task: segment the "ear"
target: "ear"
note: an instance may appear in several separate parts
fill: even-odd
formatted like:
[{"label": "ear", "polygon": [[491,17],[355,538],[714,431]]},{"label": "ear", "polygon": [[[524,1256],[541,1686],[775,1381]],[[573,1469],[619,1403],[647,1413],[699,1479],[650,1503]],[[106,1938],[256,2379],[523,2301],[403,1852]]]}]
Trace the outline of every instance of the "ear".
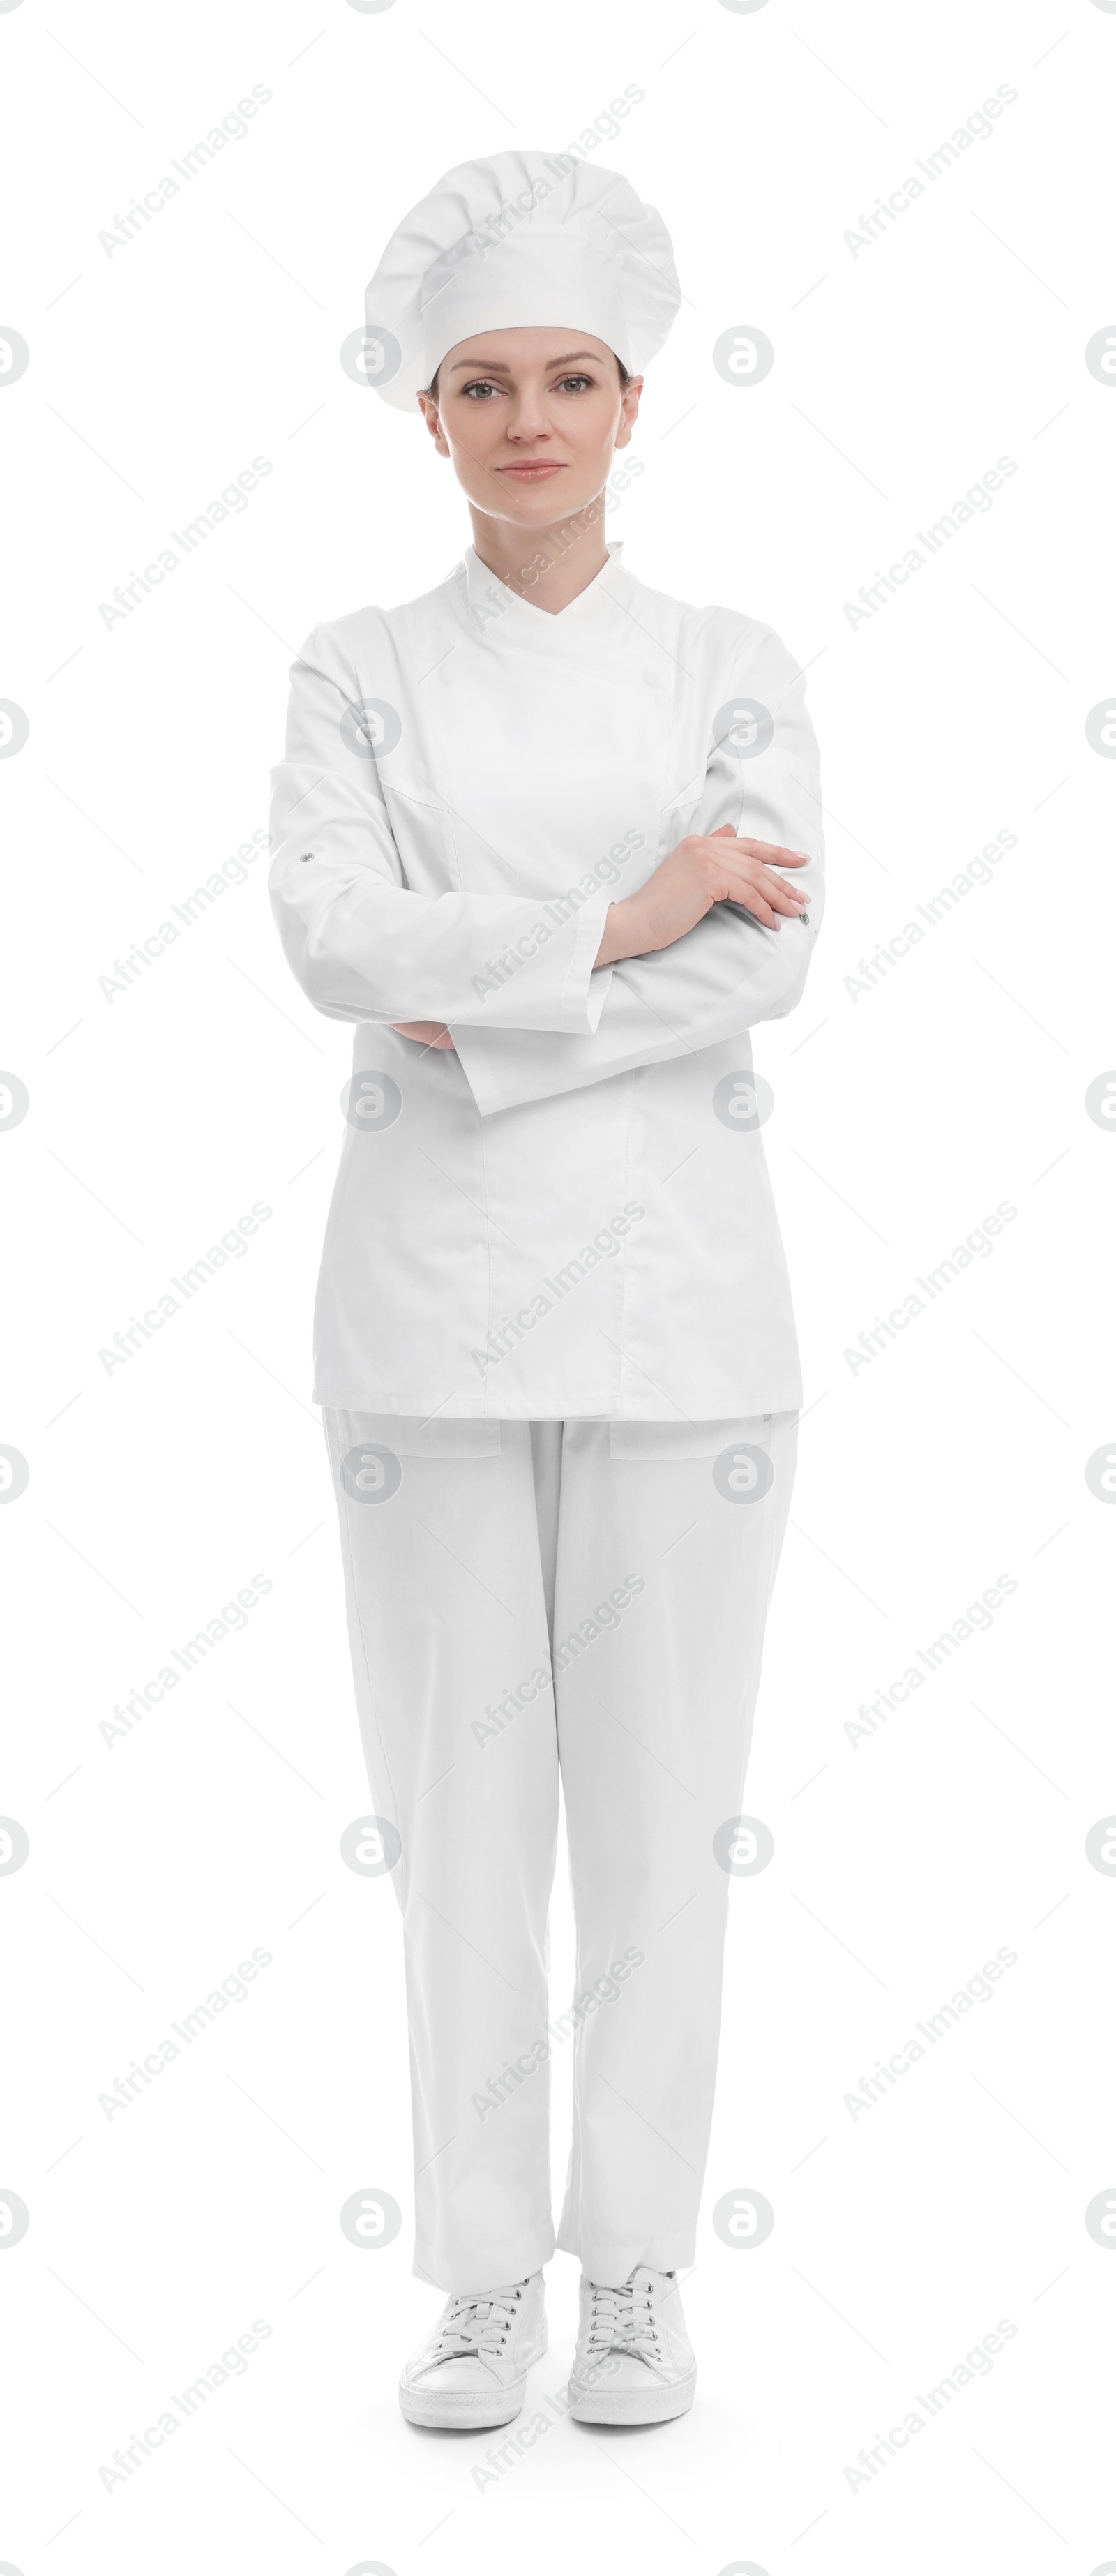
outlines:
[{"label": "ear", "polygon": [[614,444],[618,451],[629,444],[634,426],[638,418],[640,400],[645,380],[641,377],[633,377],[621,395],[621,416]]},{"label": "ear", "polygon": [[438,454],[444,458],[449,459],[450,450],[440,423],[437,402],[426,393],[420,391],[416,398],[425,421],[427,429],[434,442]]}]

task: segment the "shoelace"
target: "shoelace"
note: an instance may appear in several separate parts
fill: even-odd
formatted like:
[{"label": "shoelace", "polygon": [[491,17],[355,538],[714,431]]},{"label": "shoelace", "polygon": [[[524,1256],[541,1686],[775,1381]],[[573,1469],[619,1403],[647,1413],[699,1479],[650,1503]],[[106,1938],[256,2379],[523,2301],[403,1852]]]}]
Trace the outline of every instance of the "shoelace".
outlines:
[{"label": "shoelace", "polygon": [[613,2350],[622,2353],[633,2353],[639,2358],[649,2358],[646,2346],[657,2351],[659,2340],[655,2323],[653,2294],[649,2283],[638,2286],[630,2282],[621,2286],[593,2285],[590,2330],[587,2343],[587,2358]]},{"label": "shoelace", "polygon": [[433,2360],[488,2354],[499,2356],[514,2318],[514,2306],[521,2298],[524,2284],[473,2297],[463,2294],[456,2296],[432,2347]]}]

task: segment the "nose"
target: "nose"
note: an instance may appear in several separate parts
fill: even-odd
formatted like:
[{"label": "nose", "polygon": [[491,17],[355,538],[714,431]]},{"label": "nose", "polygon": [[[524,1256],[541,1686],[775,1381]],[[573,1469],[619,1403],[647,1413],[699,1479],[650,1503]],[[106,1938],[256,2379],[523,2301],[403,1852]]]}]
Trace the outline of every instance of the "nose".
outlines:
[{"label": "nose", "polygon": [[507,435],[517,443],[531,443],[538,439],[549,439],[551,431],[540,397],[529,392],[523,392],[514,400],[507,424]]}]

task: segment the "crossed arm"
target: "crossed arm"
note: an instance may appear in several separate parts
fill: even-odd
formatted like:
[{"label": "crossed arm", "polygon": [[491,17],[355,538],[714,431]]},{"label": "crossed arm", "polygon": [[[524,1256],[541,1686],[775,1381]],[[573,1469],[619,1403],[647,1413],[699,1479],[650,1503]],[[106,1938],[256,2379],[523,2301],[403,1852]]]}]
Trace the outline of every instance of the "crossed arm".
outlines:
[{"label": "crossed arm", "polygon": [[[274,775],[270,894],[288,962],[311,1002],[328,1016],[390,1027],[422,1047],[455,1052],[482,1115],[591,1085],[628,1070],[697,1052],[793,1008],[803,988],[823,903],[821,811],[816,752],[800,673],[774,634],[748,635],[725,678],[773,711],[775,735],[762,757],[742,759],[718,736],[699,781],[676,791],[676,803],[704,827],[683,837],[632,895],[613,903],[603,887],[559,925],[537,897],[465,892],[424,893],[409,887],[374,765],[346,756],[342,723],[361,684],[329,629],[315,632],[292,673],[286,762]],[[394,799],[429,804],[428,786],[393,763]],[[493,956],[521,961],[494,980]]]},{"label": "crossed arm", "polygon": [[[778,929],[781,915],[799,916],[805,909],[808,897],[775,872],[780,868],[809,865],[809,854],[735,835],[732,825],[723,825],[712,836],[689,835],[678,844],[634,895],[609,906],[593,970],[627,959],[656,954],[685,936],[719,902],[732,901],[768,928]],[[391,1023],[402,1036],[434,1049],[453,1050],[454,1041],[444,1023],[421,1020]]]}]

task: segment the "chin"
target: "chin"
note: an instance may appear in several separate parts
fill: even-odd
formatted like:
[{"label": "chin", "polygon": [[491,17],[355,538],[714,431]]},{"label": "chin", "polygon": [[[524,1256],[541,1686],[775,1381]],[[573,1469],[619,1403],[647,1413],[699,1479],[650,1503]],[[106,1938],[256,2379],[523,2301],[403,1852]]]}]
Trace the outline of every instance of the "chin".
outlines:
[{"label": "chin", "polygon": [[516,524],[533,527],[564,518],[585,507],[595,495],[590,487],[582,488],[580,480],[564,474],[536,483],[522,484],[498,480],[498,515]]}]

